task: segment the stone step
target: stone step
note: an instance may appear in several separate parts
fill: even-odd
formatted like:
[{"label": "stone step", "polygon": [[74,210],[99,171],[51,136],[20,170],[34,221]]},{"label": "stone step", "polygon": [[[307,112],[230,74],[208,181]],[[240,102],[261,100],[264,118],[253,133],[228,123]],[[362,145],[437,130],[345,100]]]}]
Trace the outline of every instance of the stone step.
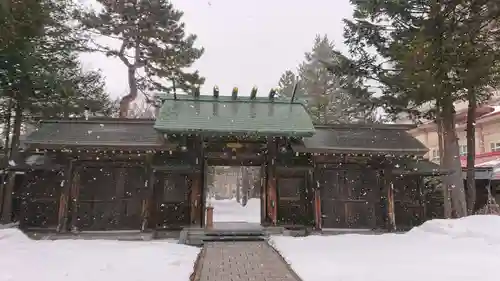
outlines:
[{"label": "stone step", "polygon": [[203,242],[229,242],[248,241],[266,241],[265,237],[261,236],[218,236],[216,237],[207,237],[202,239]]},{"label": "stone step", "polygon": [[237,232],[231,231],[218,231],[216,232],[207,232],[203,235],[208,236],[229,236],[233,237],[238,236],[263,236],[266,234],[262,231],[241,231]]}]

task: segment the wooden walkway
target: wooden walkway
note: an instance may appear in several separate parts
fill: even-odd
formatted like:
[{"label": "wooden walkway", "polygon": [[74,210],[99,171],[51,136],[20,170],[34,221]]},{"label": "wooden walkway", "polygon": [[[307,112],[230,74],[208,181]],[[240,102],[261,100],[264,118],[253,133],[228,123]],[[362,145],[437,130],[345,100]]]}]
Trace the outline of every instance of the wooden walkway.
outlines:
[{"label": "wooden walkway", "polygon": [[264,241],[252,241],[250,242],[211,242],[205,244],[200,262],[201,264],[195,281],[300,281],[296,274],[292,271],[275,250]]}]

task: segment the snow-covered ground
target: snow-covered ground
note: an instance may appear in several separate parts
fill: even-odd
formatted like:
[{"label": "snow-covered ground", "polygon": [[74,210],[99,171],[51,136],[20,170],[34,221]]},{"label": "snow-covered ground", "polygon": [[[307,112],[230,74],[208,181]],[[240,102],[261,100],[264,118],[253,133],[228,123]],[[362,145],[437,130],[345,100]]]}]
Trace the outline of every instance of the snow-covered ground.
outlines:
[{"label": "snow-covered ground", "polygon": [[241,222],[256,223],[260,223],[261,219],[260,198],[252,198],[248,200],[248,201],[246,206],[243,206],[234,199],[218,200],[212,200],[211,202],[214,209],[214,222]]},{"label": "snow-covered ground", "polygon": [[312,236],[300,238],[290,237],[273,237],[271,242],[304,281],[451,281],[487,281],[500,280],[500,216],[474,216],[453,220],[435,220],[429,221],[405,234],[363,235],[352,234],[332,236]]},{"label": "snow-covered ground", "polygon": [[199,249],[197,248],[166,241],[142,242],[71,240],[63,240],[55,241],[43,240],[35,241],[30,239],[17,229],[13,228],[0,229],[0,281],[27,281],[31,280],[64,281],[131,281],[154,280],[183,281],[189,280]]}]

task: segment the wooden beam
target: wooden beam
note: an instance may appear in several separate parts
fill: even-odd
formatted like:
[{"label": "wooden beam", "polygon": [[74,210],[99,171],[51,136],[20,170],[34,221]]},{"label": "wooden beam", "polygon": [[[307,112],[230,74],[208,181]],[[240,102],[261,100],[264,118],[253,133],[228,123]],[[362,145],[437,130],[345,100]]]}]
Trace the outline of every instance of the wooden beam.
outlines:
[{"label": "wooden beam", "polygon": [[70,198],[71,188],[73,181],[74,164],[75,160],[71,159],[65,171],[64,178],[64,184],[60,196],[59,204],[58,221],[57,232],[67,232],[68,224],[68,218],[70,203]]}]

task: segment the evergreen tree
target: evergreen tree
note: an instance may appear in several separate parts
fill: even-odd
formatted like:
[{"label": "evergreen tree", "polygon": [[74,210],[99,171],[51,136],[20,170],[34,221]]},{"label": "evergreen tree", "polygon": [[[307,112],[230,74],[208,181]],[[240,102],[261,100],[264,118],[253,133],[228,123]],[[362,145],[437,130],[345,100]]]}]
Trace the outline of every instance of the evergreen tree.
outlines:
[{"label": "evergreen tree", "polygon": [[[23,122],[36,110],[60,102],[64,102],[54,89],[58,88],[60,81],[57,73],[66,68],[73,66],[75,62],[74,52],[84,45],[78,33],[73,31],[71,24],[72,0],[13,0],[3,2],[0,9],[0,90],[6,139],[5,144],[11,144],[5,151],[7,155],[6,159],[17,159],[19,151],[19,139]],[[2,220],[9,222],[10,218],[11,200],[6,199],[3,206]],[[4,194],[12,194],[14,182],[14,173],[9,173]],[[12,140],[7,138],[12,133]],[[45,100],[48,104],[40,102]]]},{"label": "evergreen tree", "polygon": [[500,31],[498,21],[500,17],[500,3],[497,1],[479,0],[463,1],[457,10],[459,22],[456,34],[457,57],[456,76],[462,85],[459,88],[463,94],[463,99],[468,102],[467,125],[467,207],[469,215],[474,213],[476,201],[475,172],[474,174],[475,160],[475,129],[476,107],[491,96],[492,92],[500,87],[500,46],[498,43],[500,40]]},{"label": "evergreen tree", "polygon": [[[491,77],[495,58],[491,63],[476,63],[476,67],[483,66],[482,70],[475,68],[470,62],[491,53],[471,44],[471,31],[478,26],[486,27],[496,20],[494,14],[471,21],[474,13],[471,5],[483,2],[478,14],[486,15],[488,1],[476,0],[459,1],[419,0],[391,1],[384,2],[373,0],[352,0],[355,6],[354,21],[346,21],[346,40],[356,61],[355,68],[358,73],[378,82],[382,87],[383,92],[379,102],[384,105],[387,112],[395,114],[404,111],[417,116],[436,120],[443,133],[443,167],[454,171],[447,179],[445,183],[449,188],[453,210],[456,216],[466,216],[465,200],[455,124],[455,115],[454,102],[464,98],[469,89],[480,88],[490,84],[490,79],[470,79],[471,76],[482,77]],[[485,98],[484,92],[477,92],[473,95],[478,101]],[[433,105],[430,110],[422,111],[422,105]],[[376,51],[374,55],[368,48]]]},{"label": "evergreen tree", "polygon": [[31,115],[43,118],[54,118],[83,117],[86,111],[93,115],[106,116],[112,116],[117,110],[115,103],[110,98],[108,94],[105,90],[105,85],[104,80],[100,72],[96,71],[83,71],[80,64],[75,57],[74,65],[61,70],[53,74],[58,82],[50,90],[51,92],[37,99],[27,107]]},{"label": "evergreen tree", "polygon": [[347,123],[359,120],[359,113],[358,108],[359,104],[358,100],[347,92],[345,87],[350,82],[347,76],[327,70],[318,58],[332,62],[336,64],[340,64],[340,55],[335,49],[334,44],[325,36],[318,36],[315,39],[312,51],[305,54],[305,61],[298,67],[301,90],[307,98],[308,107],[314,122],[318,124]]},{"label": "evergreen tree", "polygon": [[[288,98],[288,99],[292,97],[294,89],[295,86],[298,81],[297,77],[292,71],[288,70],[280,77],[277,91],[279,99],[280,98]],[[301,93],[296,93],[296,99],[300,94]],[[300,92],[298,88],[296,92]]]},{"label": "evergreen tree", "polygon": [[186,34],[184,23],[180,22],[184,12],[175,9],[170,1],[166,0],[151,1],[147,0],[120,0],[116,1],[98,0],[103,7],[102,11],[96,13],[92,12],[83,14],[79,17],[84,27],[105,36],[120,40],[121,46],[117,51],[106,46],[98,46],[97,50],[104,52],[109,56],[119,58],[127,68],[128,72],[129,94],[123,98],[120,104],[120,116],[127,116],[130,102],[136,98],[139,92],[159,91],[170,92],[180,89],[190,93],[194,87],[198,87],[205,81],[196,71],[192,72],[186,69],[192,66],[194,62],[202,56],[204,49],[195,47],[196,36]]},{"label": "evergreen tree", "polygon": [[[436,116],[443,133],[443,146],[445,151],[443,159],[445,167],[455,171],[448,179],[444,186],[452,188],[453,208],[458,216],[466,215],[464,190],[461,175],[461,168],[458,156],[458,146],[454,121],[454,110],[453,103],[456,99],[456,81],[452,75],[452,37],[447,32],[451,27],[446,15],[450,15],[453,8],[436,0],[413,0],[382,2],[374,0],[363,1],[359,0],[352,0],[355,6],[354,21],[346,21],[346,38],[352,52],[358,60],[357,68],[363,69],[365,73],[382,85],[382,97],[379,99],[389,113],[397,114],[402,111],[408,111],[413,114],[418,113],[421,106],[433,101],[436,105],[431,111],[423,112],[427,116]],[[376,53],[372,55],[367,48],[375,49]]]},{"label": "evergreen tree", "polygon": [[[99,104],[95,111],[107,111],[108,98],[103,91],[103,84],[99,74],[82,72],[77,59],[77,51],[81,50],[85,44],[80,35],[70,24],[72,19],[73,3],[69,0],[27,0],[25,1],[10,1],[6,9],[2,5],[0,30],[2,34],[0,41],[0,62],[2,71],[0,73],[0,90],[6,123],[10,123],[13,116],[13,125],[8,127],[12,128],[12,142],[12,151],[16,152],[21,127],[23,122],[30,119],[33,115],[37,117],[51,117],[72,115],[76,112],[82,113],[85,106],[81,106],[77,111],[74,100],[87,100],[89,104]],[[98,102],[90,102],[94,98]],[[63,109],[66,113],[58,111]],[[63,105],[69,105],[65,109]]]}]

